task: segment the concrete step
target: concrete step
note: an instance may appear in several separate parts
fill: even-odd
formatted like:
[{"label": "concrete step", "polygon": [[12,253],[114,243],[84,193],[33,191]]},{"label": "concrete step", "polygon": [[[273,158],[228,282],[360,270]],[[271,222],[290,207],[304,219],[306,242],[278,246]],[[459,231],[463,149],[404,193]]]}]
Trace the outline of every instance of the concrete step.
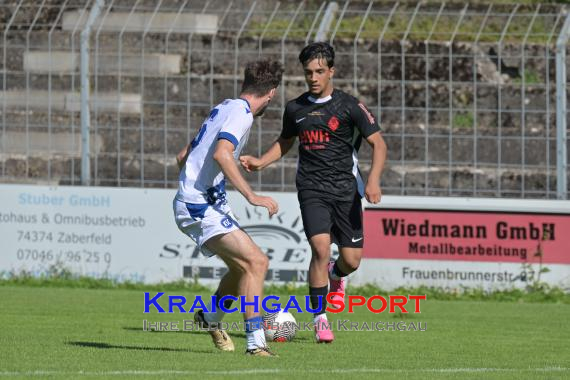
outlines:
[{"label": "concrete step", "polygon": [[[124,55],[119,57],[111,55],[99,55],[98,57],[90,56],[90,72],[100,74],[134,73],[152,76],[160,76],[168,74],[179,74],[181,70],[182,56],[177,54],[152,54],[144,54],[144,61],[140,55]],[[79,71],[80,65],[80,57],[79,53],[75,53],[59,51],[45,52],[47,51],[30,51],[24,53],[24,59],[23,66],[24,70],[33,73],[69,73]]]},{"label": "concrete step", "polygon": [[[452,139],[444,134],[435,136],[427,135],[427,139],[423,136],[414,137],[394,135],[386,134],[385,138],[388,148],[389,159],[396,162],[401,161],[407,162],[411,161],[435,163],[447,163],[450,159],[454,165],[475,165],[475,161],[484,166],[488,164],[515,165],[546,165],[548,158],[553,162],[556,156],[556,145],[554,139],[549,142],[543,138],[534,138],[522,140],[519,130],[517,135],[503,135],[503,139],[499,140],[496,136],[472,136],[455,134]],[[370,157],[370,151],[366,143],[363,143],[361,157]],[[402,150],[402,141],[404,145]]]},{"label": "concrete step", "polygon": [[[500,169],[488,166],[475,168],[467,166],[429,166],[413,165],[399,166],[398,163],[388,162],[382,177],[382,185],[385,194],[399,194],[420,195],[485,196],[548,198],[555,198],[556,184],[556,176],[553,170],[549,171],[532,169],[522,170],[512,167]],[[119,154],[103,153],[92,159],[93,179],[97,178],[97,185],[117,186],[142,186],[142,175],[145,180],[145,186],[168,187],[176,187],[178,172],[174,158],[158,154],[145,154],[145,159],[141,161],[140,154],[123,152]],[[44,156],[2,155],[0,159],[0,164],[4,167],[6,176],[12,178],[35,178],[39,180],[59,180],[59,184],[70,184],[73,178],[78,183],[80,168],[80,158],[68,158],[57,156],[48,161]],[[287,158],[258,173],[245,173],[246,179],[257,190],[295,191],[296,160]],[[368,174],[369,165],[363,163],[361,167],[365,180]],[[116,176],[120,170],[120,179]],[[48,171],[52,175],[48,179]]]},{"label": "concrete step", "polygon": [[[71,112],[76,112],[80,111],[80,94],[68,92],[56,91],[32,90],[28,91],[22,90],[11,90],[4,92],[0,92],[0,104],[5,105],[10,108],[18,109],[27,108],[46,110],[51,107],[52,110]],[[141,113],[142,107],[140,94],[128,93],[98,93],[97,96],[91,96],[90,101],[91,111],[110,112],[119,112],[129,114],[137,114]]]},{"label": "concrete step", "polygon": [[[201,35],[213,35],[217,33],[218,29],[218,16],[213,14],[208,14],[182,13],[178,15],[176,12],[158,12],[154,14],[151,12],[110,12],[104,17],[98,18],[92,26],[93,30],[97,30],[121,32],[143,32],[166,33],[193,33]],[[71,31],[77,29],[81,30],[87,21],[88,16],[87,12],[75,11],[72,11],[63,13],[62,26],[62,30]]]},{"label": "concrete step", "polygon": [[[454,83],[450,97],[448,84],[443,82],[430,84],[427,88],[422,84],[408,84],[403,88],[398,84],[382,83],[379,94],[377,81],[359,85],[356,93],[350,80],[338,79],[335,83],[341,89],[358,96],[382,122],[392,124],[403,123],[446,124],[466,128],[472,127],[475,121],[480,125],[500,125],[504,127],[523,125],[522,110],[525,111],[524,122],[529,125],[546,124],[547,112],[550,111],[550,120],[554,119],[555,92],[553,87],[547,94],[545,87],[528,88],[524,93],[519,86],[503,86],[500,95],[496,86],[480,86],[477,90],[477,97],[473,95],[475,90],[471,84],[460,84]],[[241,82],[241,76],[217,74],[213,76],[192,73],[188,76],[174,74],[166,76],[141,76],[138,71],[131,74],[102,73],[90,77],[92,93],[109,92],[140,93],[147,106],[161,108],[165,104],[175,106],[187,106],[189,99],[193,105],[200,103],[210,105],[210,98],[214,104],[226,98],[230,98],[239,93]],[[48,73],[18,74],[12,72],[6,76],[5,84],[7,89],[16,90],[25,90],[26,86],[34,90],[71,91],[78,91],[80,85],[78,73],[65,73],[61,75],[48,75]],[[287,78],[283,88],[278,90],[278,95],[272,105],[277,106],[298,96],[306,90],[305,84],[293,77]],[[0,75],[0,87],[4,86],[3,79]],[[546,107],[549,100],[550,107]]]},{"label": "concrete step", "polygon": [[[98,93],[97,96],[90,96],[90,103],[92,113],[95,110],[103,112],[109,111],[133,114],[140,114],[142,109],[142,98],[140,94],[130,93]],[[65,109],[69,111],[80,111],[81,105],[80,98],[80,94],[76,93],[67,93],[66,98]]]},{"label": "concrete step", "polygon": [[[0,135],[0,143],[3,155],[17,155],[19,154],[28,156],[43,155],[59,155],[80,157],[81,153],[81,133],[53,133],[33,131],[7,131]],[[92,134],[90,140],[90,149],[92,153],[98,153],[101,149],[103,143],[101,136]]]},{"label": "concrete step", "polygon": [[[403,129],[398,125],[385,125],[384,138],[388,147],[388,156],[391,161],[406,164],[446,165],[451,158],[453,165],[474,166],[476,161],[479,165],[505,165],[545,166],[549,160],[554,163],[556,157],[555,128],[551,127],[549,139],[545,138],[546,130],[533,125],[526,130],[525,140],[521,134],[521,130],[516,128],[502,128],[500,141],[495,127],[480,127],[474,136],[473,130],[455,129],[451,130],[445,126],[431,126],[428,131],[420,124],[408,125]],[[170,153],[176,152],[195,136],[203,120],[202,110],[198,110],[188,120],[185,114],[176,114],[169,108],[166,120],[162,111],[154,113],[145,107],[144,118],[141,125],[141,115],[102,111],[92,112],[91,129],[100,135],[104,143],[103,147],[104,151],[117,151],[120,138],[121,149],[128,153],[141,150],[141,136],[143,141],[142,149],[148,153],[164,153],[166,137],[166,151]],[[49,118],[46,110],[13,110],[5,115],[6,131],[21,131],[27,124],[31,130],[46,131],[49,124],[53,133],[75,132],[80,133],[80,116],[78,108],[74,111],[72,116],[70,112],[52,110],[52,114]],[[244,153],[256,155],[268,149],[281,133],[281,120],[276,112],[271,119],[264,117],[252,126],[249,141]],[[371,149],[364,140],[360,147],[359,157],[363,162],[371,159]],[[298,148],[294,147],[287,155],[296,157]]]},{"label": "concrete step", "polygon": [[[412,165],[400,166],[396,163],[389,163],[384,171],[382,179],[383,186],[393,191],[401,191],[402,187],[406,189],[405,194],[425,195],[490,196],[520,197],[522,193],[526,193],[528,197],[547,197],[556,191],[556,175],[555,170],[527,169],[523,170],[513,167],[507,167],[500,169],[496,167],[482,166],[475,168],[471,166],[430,166]],[[366,176],[369,168],[365,167],[363,171]]]}]

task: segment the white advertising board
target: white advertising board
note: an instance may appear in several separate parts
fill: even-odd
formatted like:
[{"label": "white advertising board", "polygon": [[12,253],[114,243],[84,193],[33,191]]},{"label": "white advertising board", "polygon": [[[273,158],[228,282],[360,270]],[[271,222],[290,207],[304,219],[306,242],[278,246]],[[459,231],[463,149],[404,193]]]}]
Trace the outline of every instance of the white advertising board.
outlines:
[{"label": "white advertising board", "polygon": [[[475,287],[489,289],[523,287],[532,279],[530,271],[546,268],[540,279],[552,285],[570,288],[570,245],[566,228],[570,220],[570,202],[520,200],[504,202],[500,200],[446,199],[419,197],[398,197],[386,196],[379,207],[365,206],[365,242],[364,257],[358,271],[349,280],[356,285],[371,283],[388,290],[401,286]],[[66,268],[74,273],[97,278],[155,283],[189,279],[212,285],[216,284],[225,271],[225,264],[215,257],[206,259],[196,248],[195,244],[178,230],[172,217],[172,201],[175,190],[86,187],[61,187],[0,185],[0,275],[4,276],[25,271],[38,276],[56,268]],[[271,259],[267,280],[276,283],[293,282],[306,283],[311,249],[305,237],[296,193],[264,193],[274,197],[280,205],[280,212],[270,219],[265,209],[251,206],[237,192],[228,192],[228,199],[240,224]],[[496,250],[505,245],[494,233],[493,227],[507,223],[525,226],[529,236],[524,240],[514,239],[517,255],[493,254],[431,254],[439,247],[487,247],[490,243]],[[463,239],[441,236],[420,236],[421,229],[466,227],[462,220],[469,220],[488,235]],[[544,244],[543,262],[540,267],[532,249],[539,243],[532,235],[541,224],[552,227],[554,232]],[[394,228],[396,219],[407,225],[404,236]],[[501,231],[524,233],[522,228],[511,230],[505,228]],[[333,257],[339,254],[333,245]]]},{"label": "white advertising board", "polygon": [[[217,282],[224,272],[226,266],[217,257],[206,258],[197,250],[193,241],[178,230],[173,219],[172,204],[175,190],[84,187],[54,187],[11,185],[0,185],[0,234],[2,241],[0,260],[0,271],[5,275],[26,271],[38,276],[56,267],[70,269],[73,273],[99,278],[106,277],[121,281],[140,281],[148,283],[166,282],[189,278],[199,278],[203,283]],[[265,209],[251,206],[237,192],[230,192],[227,197],[241,225],[272,259],[268,280],[278,282],[305,281],[310,257],[310,249],[304,234],[296,195],[291,193],[270,193],[280,204],[280,212],[270,220]]]},{"label": "white advertising board", "polygon": [[364,212],[365,243],[363,253],[365,263],[352,280],[361,283],[372,283],[384,289],[390,289],[396,286],[428,286],[454,289],[462,287],[471,288],[496,289],[521,288],[533,283],[543,282],[570,290],[570,201],[457,198],[404,197],[385,197],[380,205],[366,204]]}]

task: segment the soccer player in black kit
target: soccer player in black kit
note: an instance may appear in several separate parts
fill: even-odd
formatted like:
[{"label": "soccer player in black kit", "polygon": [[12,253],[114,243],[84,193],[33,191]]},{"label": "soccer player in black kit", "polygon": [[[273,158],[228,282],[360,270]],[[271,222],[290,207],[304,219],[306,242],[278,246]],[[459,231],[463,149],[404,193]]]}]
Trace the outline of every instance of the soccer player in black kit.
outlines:
[{"label": "soccer player in black kit", "polygon": [[[347,93],[334,88],[331,80],[334,75],[334,49],[328,43],[316,42],[304,47],[299,56],[309,90],[287,104],[283,118],[283,127],[280,137],[260,158],[249,156],[240,157],[241,165],[248,171],[262,170],[288,152],[294,143],[295,138],[299,137],[299,157],[296,183],[305,232],[313,252],[309,269],[309,286],[312,309],[320,308],[314,317],[316,341],[329,343],[335,340],[325,313],[327,296],[330,282],[330,292],[339,292],[344,297],[347,276],[359,267],[364,239],[361,200],[363,196],[371,203],[378,203],[381,197],[380,178],[386,157],[387,148],[375,118],[362,102]],[[362,180],[358,167],[357,153],[363,137],[373,149],[371,169],[365,185]],[[335,262],[330,262],[332,240],[339,246],[340,256]]]}]

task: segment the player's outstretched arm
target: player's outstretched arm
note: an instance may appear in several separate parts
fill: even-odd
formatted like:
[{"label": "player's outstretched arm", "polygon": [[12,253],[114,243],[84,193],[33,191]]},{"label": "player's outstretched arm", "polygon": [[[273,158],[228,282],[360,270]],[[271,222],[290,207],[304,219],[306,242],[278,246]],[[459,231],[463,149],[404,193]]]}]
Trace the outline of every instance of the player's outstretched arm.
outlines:
[{"label": "player's outstretched arm", "polygon": [[234,150],[234,146],[229,140],[222,139],[217,142],[213,158],[219,165],[225,176],[232,184],[247,200],[250,204],[265,207],[268,211],[270,217],[278,212],[278,204],[272,197],[256,195],[240,172],[233,155]]},{"label": "player's outstretched arm", "polygon": [[383,138],[380,132],[376,132],[366,138],[367,141],[373,149],[371,170],[370,171],[365,189],[365,196],[367,200],[372,203],[379,203],[382,195],[380,185],[380,179],[386,158],[387,154],[387,147]]},{"label": "player's outstretched arm", "polygon": [[279,159],[283,156],[290,150],[294,143],[295,137],[287,139],[279,137],[266,152],[259,158],[247,155],[240,156],[240,162],[242,166],[247,172],[258,171],[263,169]]},{"label": "player's outstretched arm", "polygon": [[179,170],[182,170],[185,164],[187,159],[190,152],[190,144],[188,144],[176,155],[176,160]]}]

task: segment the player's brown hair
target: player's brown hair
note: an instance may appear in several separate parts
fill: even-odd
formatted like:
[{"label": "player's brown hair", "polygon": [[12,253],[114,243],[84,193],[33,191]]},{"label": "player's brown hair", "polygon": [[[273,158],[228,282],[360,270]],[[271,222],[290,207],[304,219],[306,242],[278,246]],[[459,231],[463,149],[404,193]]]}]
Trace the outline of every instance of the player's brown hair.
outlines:
[{"label": "player's brown hair", "polygon": [[248,94],[260,97],[265,95],[272,89],[278,87],[281,81],[284,70],[280,62],[268,59],[263,59],[261,60],[253,61],[246,64],[244,75],[244,80],[241,93]]}]

